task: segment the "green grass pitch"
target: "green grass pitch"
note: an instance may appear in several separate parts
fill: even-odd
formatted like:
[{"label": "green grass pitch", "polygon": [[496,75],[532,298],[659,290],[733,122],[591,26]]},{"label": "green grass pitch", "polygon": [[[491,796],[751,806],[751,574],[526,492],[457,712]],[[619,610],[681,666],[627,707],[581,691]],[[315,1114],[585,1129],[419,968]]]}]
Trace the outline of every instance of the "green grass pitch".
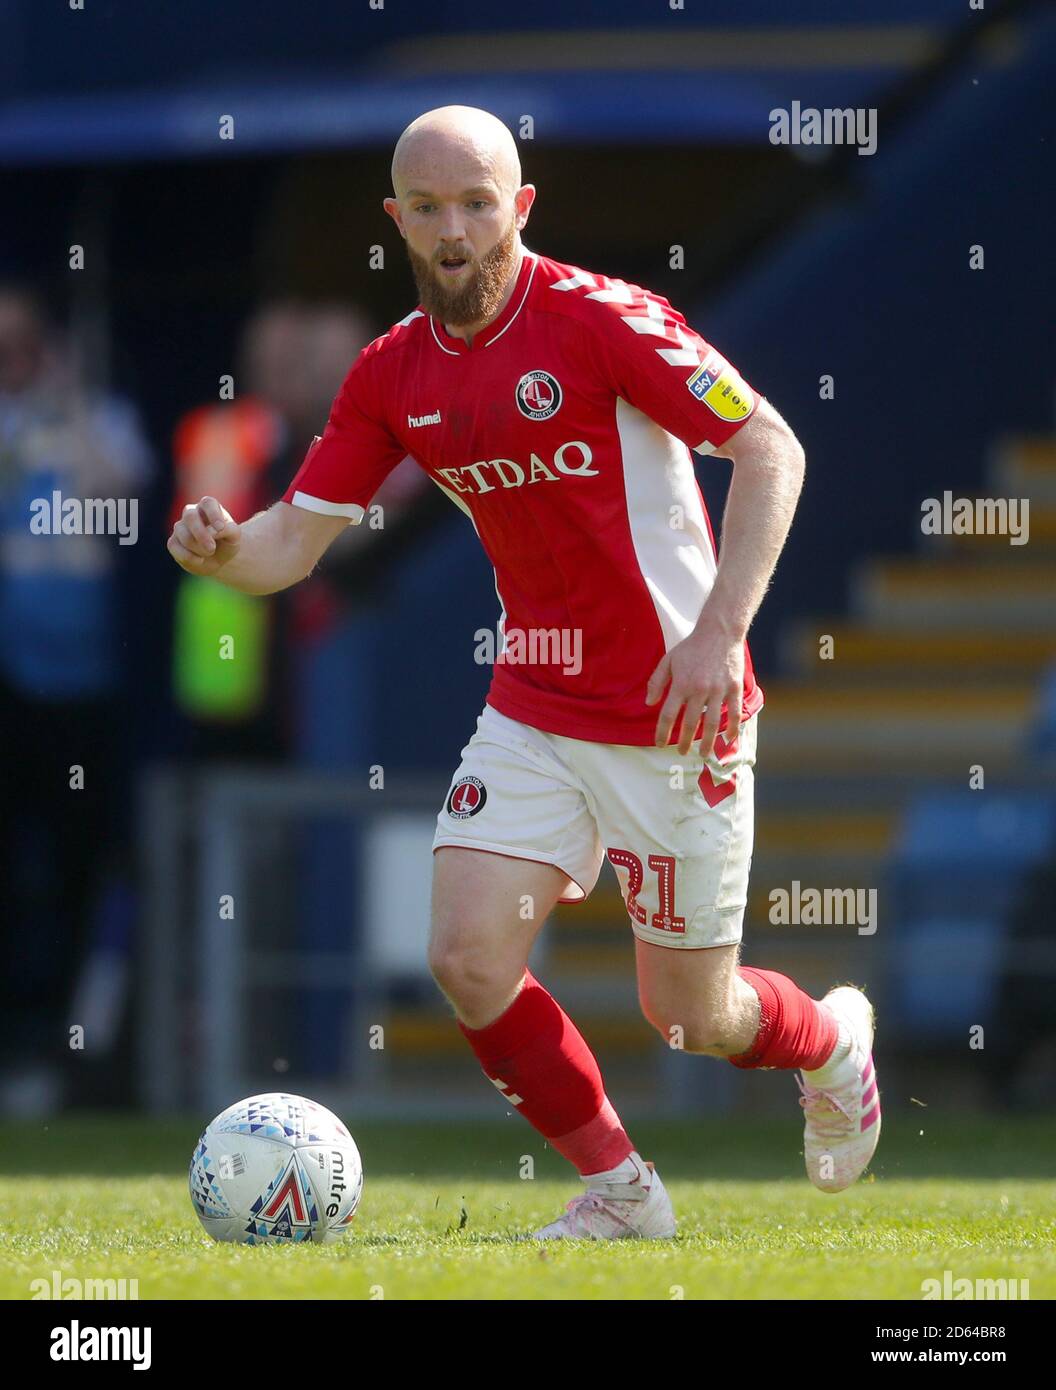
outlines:
[{"label": "green grass pitch", "polygon": [[[834,1197],[812,1190],[802,1170],[801,1133],[796,1121],[721,1120],[633,1126],[642,1154],[656,1161],[674,1200],[681,1230],[676,1241],[549,1244],[517,1241],[516,1236],[552,1219],[581,1188],[571,1169],[523,1123],[401,1124],[350,1121],[364,1157],[366,1184],[358,1218],[343,1245],[250,1248],[217,1245],[203,1234],[187,1196],[186,1169],[200,1126],[195,1118],[182,1122],[88,1116],[6,1127],[0,1170],[0,1298],[29,1299],[35,1278],[137,1279],[139,1298],[484,1299],[919,1299],[926,1278],[1029,1279],[1030,1300],[1056,1298],[1056,1120],[1004,1117],[957,1121],[922,1111],[888,1117],[873,1170],[851,1191]],[[534,1158],[534,1179],[519,1177],[522,1154]]]}]

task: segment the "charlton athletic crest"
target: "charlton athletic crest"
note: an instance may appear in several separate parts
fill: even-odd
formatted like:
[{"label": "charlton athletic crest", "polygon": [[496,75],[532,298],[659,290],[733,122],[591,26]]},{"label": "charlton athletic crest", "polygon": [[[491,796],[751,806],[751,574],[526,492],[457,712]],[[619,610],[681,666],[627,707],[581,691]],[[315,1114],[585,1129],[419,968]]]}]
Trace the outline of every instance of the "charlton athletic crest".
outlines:
[{"label": "charlton athletic crest", "polygon": [[451,789],[447,803],[448,815],[457,820],[464,820],[476,814],[484,807],[487,797],[486,789],[482,781],[472,776],[467,776],[460,779]]},{"label": "charlton athletic crest", "polygon": [[536,420],[544,420],[554,416],[563,401],[561,388],[555,377],[544,370],[537,370],[525,374],[518,384],[516,391],[516,402],[521,413],[528,418]]}]

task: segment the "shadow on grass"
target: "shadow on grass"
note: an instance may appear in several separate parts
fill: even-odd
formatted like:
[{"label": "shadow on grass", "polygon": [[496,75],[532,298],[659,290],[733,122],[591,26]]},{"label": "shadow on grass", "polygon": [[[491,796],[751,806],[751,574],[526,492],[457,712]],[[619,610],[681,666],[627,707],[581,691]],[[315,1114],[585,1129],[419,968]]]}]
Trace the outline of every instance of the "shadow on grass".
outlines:
[{"label": "shadow on grass", "polygon": [[[95,1114],[65,1117],[42,1123],[8,1122],[0,1155],[0,1177],[113,1177],[184,1176],[201,1126],[193,1118],[156,1120],[118,1115]],[[1056,1178],[1056,1118],[1013,1116],[948,1117],[915,1111],[885,1116],[883,1134],[872,1170],[878,1179],[1007,1178]],[[570,1166],[527,1125],[501,1122],[420,1123],[366,1121],[353,1127],[368,1178],[462,1181],[469,1197],[475,1182],[519,1181],[523,1156],[534,1159],[534,1178],[568,1182]],[[656,1160],[667,1180],[804,1180],[800,1117],[791,1113],[787,1120],[731,1119],[648,1123],[632,1127],[631,1136],[644,1157]]]}]

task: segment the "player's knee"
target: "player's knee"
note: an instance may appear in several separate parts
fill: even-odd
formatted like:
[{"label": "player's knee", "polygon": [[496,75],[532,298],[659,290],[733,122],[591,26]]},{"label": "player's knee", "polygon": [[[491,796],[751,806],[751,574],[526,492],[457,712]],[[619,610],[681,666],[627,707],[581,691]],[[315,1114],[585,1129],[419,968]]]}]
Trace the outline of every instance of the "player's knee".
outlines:
[{"label": "player's knee", "polygon": [[443,993],[456,1004],[486,1002],[493,998],[507,995],[516,983],[517,976],[479,948],[441,942],[430,946],[428,961],[433,978]]},{"label": "player's knee", "polygon": [[726,1056],[731,1052],[726,1040],[731,1031],[733,1020],[724,1010],[697,1008],[686,1010],[651,1008],[644,1015],[670,1048],[695,1054]]},{"label": "player's knee", "polygon": [[464,976],[464,953],[448,944],[435,942],[430,944],[428,955],[428,967],[436,984],[447,994],[450,987],[457,985]]}]

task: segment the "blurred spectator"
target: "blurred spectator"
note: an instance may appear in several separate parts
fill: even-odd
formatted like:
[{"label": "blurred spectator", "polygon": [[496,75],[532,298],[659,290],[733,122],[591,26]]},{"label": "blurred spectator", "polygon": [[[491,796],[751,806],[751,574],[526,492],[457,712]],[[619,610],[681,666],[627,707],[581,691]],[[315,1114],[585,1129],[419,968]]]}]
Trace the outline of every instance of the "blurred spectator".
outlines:
[{"label": "blurred spectator", "polygon": [[[243,520],[270,504],[275,490],[274,472],[289,450],[289,420],[299,401],[298,378],[302,365],[302,315],[295,304],[277,304],[259,313],[247,326],[237,367],[235,400],[196,407],[179,421],[173,438],[174,486],[170,523],[177,521],[185,505],[205,495],[216,496],[237,519]],[[272,606],[212,582],[181,574],[177,582],[173,632],[173,677],[176,705],[187,718],[191,753],[205,756],[265,755],[279,750],[271,638]],[[220,643],[226,639],[232,645],[224,660]]]},{"label": "blurred spectator", "polygon": [[[240,521],[269,505],[284,491],[316,433],[322,433],[332,401],[352,363],[372,336],[367,320],[356,310],[338,305],[311,306],[283,300],[261,308],[246,324],[240,350],[234,400],[197,407],[181,419],[174,434],[175,488],[170,520],[175,521],[187,503],[212,494]],[[289,748],[286,667],[301,642],[320,639],[334,625],[341,607],[335,592],[324,576],[265,601],[183,574],[178,581],[174,627],[173,674],[176,703],[188,721],[191,753],[225,758],[282,756]],[[409,458],[387,480],[377,499],[387,515],[398,511],[428,480]],[[333,548],[338,556],[357,547],[370,535],[370,526],[349,527]],[[220,640],[231,637],[234,659],[220,660]]]},{"label": "blurred spectator", "polygon": [[5,732],[0,770],[0,884],[4,905],[0,963],[0,1111],[42,1112],[59,1103],[63,1062],[71,1059],[68,1010],[101,889],[117,853],[115,799],[128,754],[121,746],[118,705],[123,659],[118,587],[119,563],[138,536],[139,496],[150,475],[150,456],[133,407],[123,399],[86,390],[67,350],[34,297],[20,288],[0,288],[0,714]]}]

